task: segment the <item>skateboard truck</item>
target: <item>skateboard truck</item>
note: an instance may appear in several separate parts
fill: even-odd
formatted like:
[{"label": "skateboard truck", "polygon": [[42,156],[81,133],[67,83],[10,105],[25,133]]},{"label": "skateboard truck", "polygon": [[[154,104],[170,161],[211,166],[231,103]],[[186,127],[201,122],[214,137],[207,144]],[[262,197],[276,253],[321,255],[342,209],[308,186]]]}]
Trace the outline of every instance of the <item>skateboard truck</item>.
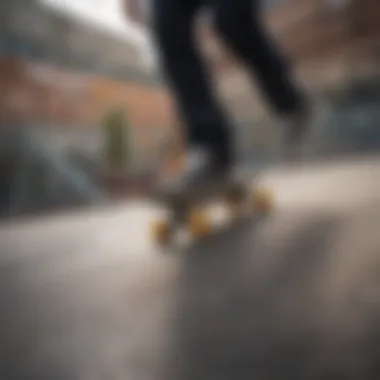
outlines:
[{"label": "skateboard truck", "polygon": [[213,231],[213,225],[210,217],[206,211],[204,206],[211,201],[220,200],[227,208],[228,214],[233,220],[239,217],[239,215],[255,211],[261,214],[267,214],[273,209],[274,203],[274,199],[272,193],[266,188],[258,186],[252,190],[247,181],[230,180],[217,181],[202,187],[202,186],[189,192],[184,192],[169,196],[160,200],[170,212],[170,216],[154,222],[152,226],[152,237],[155,243],[162,247],[170,245],[173,241],[176,233],[179,229],[184,228],[189,232],[192,238],[201,239],[210,235]]}]

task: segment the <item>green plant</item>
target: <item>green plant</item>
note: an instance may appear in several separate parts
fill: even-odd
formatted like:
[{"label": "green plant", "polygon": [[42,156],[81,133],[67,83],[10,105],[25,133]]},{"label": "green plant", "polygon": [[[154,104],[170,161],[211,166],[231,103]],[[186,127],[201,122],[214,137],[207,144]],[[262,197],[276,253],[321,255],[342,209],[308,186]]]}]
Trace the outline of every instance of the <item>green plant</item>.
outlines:
[{"label": "green plant", "polygon": [[120,109],[114,109],[106,114],[103,123],[105,134],[105,158],[108,166],[114,169],[124,169],[124,168],[128,161],[130,152],[129,145],[129,130],[127,120],[124,111]]}]

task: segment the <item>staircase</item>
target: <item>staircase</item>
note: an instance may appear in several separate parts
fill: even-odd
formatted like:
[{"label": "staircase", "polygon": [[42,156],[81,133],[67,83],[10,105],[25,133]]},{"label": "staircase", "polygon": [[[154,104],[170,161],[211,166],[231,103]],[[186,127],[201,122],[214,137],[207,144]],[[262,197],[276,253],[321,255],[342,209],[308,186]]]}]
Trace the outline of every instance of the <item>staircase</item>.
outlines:
[{"label": "staircase", "polygon": [[38,214],[43,212],[101,203],[106,200],[105,194],[90,179],[88,173],[78,167],[66,157],[52,149],[46,138],[40,133],[31,131],[25,128],[9,128],[0,132],[0,154],[3,164],[4,180],[0,180],[0,212],[1,216],[14,216]]}]

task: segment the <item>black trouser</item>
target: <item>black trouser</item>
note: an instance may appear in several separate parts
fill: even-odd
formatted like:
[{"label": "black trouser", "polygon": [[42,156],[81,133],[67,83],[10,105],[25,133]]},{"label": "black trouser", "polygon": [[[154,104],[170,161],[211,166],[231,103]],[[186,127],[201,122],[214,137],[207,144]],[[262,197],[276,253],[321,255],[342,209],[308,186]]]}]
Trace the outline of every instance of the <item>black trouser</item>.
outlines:
[{"label": "black trouser", "polygon": [[214,151],[221,163],[228,163],[232,157],[232,143],[230,122],[219,104],[206,69],[197,50],[197,43],[194,37],[194,22],[196,14],[205,5],[210,5],[214,13],[214,24],[216,31],[231,50],[246,66],[261,88],[264,97],[278,114],[288,114],[297,111],[303,101],[301,94],[292,81],[285,61],[273,45],[261,24],[259,0],[211,0],[206,2],[201,0],[151,0],[153,11],[153,23],[156,40],[159,50],[162,68],[166,76],[185,124],[189,145],[206,145]]}]

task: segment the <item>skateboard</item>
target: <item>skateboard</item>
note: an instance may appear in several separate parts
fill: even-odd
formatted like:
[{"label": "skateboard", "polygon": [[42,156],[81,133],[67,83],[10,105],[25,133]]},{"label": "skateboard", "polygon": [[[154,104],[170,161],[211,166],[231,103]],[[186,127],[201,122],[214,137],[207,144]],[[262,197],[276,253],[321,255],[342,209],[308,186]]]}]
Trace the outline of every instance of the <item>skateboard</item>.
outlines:
[{"label": "skateboard", "polygon": [[222,180],[210,181],[209,183],[190,190],[166,195],[162,196],[157,199],[165,208],[168,212],[168,216],[153,221],[151,234],[155,243],[162,247],[166,247],[172,244],[175,240],[176,235],[180,230],[184,230],[188,232],[191,238],[198,240],[206,238],[218,230],[213,224],[207,209],[210,204],[220,204],[227,212],[227,223],[232,223],[241,217],[256,213],[263,215],[269,214],[274,207],[275,202],[272,192],[267,188],[257,184],[252,186],[252,177],[250,180],[235,178],[230,178]]}]

